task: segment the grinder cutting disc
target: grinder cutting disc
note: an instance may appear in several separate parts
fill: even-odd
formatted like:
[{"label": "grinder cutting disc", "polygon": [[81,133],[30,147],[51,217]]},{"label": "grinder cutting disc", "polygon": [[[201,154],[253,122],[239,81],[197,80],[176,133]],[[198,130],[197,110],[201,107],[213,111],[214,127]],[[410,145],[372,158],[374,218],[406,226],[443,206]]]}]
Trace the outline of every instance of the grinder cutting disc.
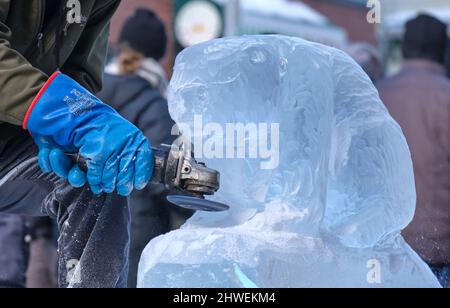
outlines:
[{"label": "grinder cutting disc", "polygon": [[170,195],[166,198],[169,202],[183,208],[196,211],[217,212],[221,212],[229,210],[230,207],[224,204],[204,199],[194,197],[175,195]]}]

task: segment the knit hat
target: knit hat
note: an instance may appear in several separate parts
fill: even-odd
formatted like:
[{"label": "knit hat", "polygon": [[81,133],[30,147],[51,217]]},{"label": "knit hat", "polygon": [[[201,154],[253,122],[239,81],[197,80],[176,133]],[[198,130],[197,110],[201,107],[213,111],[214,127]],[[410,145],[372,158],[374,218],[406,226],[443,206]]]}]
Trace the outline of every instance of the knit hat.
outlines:
[{"label": "knit hat", "polygon": [[153,12],[144,8],[140,8],[125,22],[119,38],[119,44],[126,44],[134,50],[143,54],[147,58],[152,58],[159,61],[165,54],[167,46],[167,36],[164,24],[158,16]]},{"label": "knit hat", "polygon": [[445,54],[448,37],[447,32],[447,25],[439,20],[429,15],[422,14],[417,17],[409,21],[406,25],[406,31],[403,42],[403,54],[406,59],[410,59],[414,58],[431,60],[443,64],[445,61]]}]

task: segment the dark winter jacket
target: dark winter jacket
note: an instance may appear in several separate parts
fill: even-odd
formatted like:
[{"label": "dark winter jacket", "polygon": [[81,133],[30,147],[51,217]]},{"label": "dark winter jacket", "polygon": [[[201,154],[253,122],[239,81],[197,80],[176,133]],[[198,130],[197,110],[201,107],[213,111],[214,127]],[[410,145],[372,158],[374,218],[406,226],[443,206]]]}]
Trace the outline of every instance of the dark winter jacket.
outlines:
[{"label": "dark winter jacket", "polygon": [[[93,92],[101,90],[103,68],[106,55],[110,20],[121,0],[80,0],[81,8],[81,22],[71,24],[66,17],[62,5],[67,4],[64,0],[58,1],[62,7],[46,12],[55,12],[49,20],[45,20],[45,5],[56,1],[42,0],[0,0],[0,122],[7,122],[14,125],[20,126],[33,99],[51,74],[59,67],[62,72],[70,76]],[[9,135],[5,127],[0,127],[0,140]]]},{"label": "dark winter jacket", "polygon": [[437,265],[450,265],[450,81],[446,78],[443,66],[427,60],[408,60],[399,74],[383,81],[378,85],[382,99],[395,119],[399,122],[407,138],[413,158],[417,192],[417,208],[415,217],[411,225],[406,228],[404,235],[409,244],[430,264]]},{"label": "dark winter jacket", "polygon": [[172,128],[175,124],[170,115],[168,109],[167,101],[161,95],[158,90],[154,89],[149,82],[136,75],[117,75],[105,74],[104,79],[104,87],[102,91],[98,93],[98,97],[118,111],[123,117],[141,129],[146,136],[150,141],[152,145],[170,144],[177,138],[171,135]]}]

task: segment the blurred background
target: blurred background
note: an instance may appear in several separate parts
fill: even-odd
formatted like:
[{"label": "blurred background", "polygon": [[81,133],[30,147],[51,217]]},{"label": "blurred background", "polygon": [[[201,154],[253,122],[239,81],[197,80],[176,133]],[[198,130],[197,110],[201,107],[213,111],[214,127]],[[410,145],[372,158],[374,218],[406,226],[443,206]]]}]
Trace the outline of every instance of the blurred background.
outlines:
[{"label": "blurred background", "polygon": [[137,7],[149,7],[163,18],[169,33],[169,50],[163,62],[169,76],[170,76],[175,56],[181,49],[203,41],[224,36],[247,34],[284,34],[299,37],[344,49],[354,43],[369,43],[379,51],[388,76],[398,71],[402,59],[400,43],[406,21],[421,13],[429,13],[450,24],[450,1],[445,0],[292,0],[124,0],[113,21],[111,40],[113,46],[117,41],[121,27],[128,16],[132,15]]}]

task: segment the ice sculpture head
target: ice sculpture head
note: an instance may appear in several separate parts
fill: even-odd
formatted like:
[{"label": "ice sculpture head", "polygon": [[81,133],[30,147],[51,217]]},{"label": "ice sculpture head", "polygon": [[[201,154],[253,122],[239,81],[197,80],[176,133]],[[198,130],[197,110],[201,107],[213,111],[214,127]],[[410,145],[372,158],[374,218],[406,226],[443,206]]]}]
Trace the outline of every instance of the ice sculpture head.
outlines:
[{"label": "ice sculpture head", "polygon": [[[178,55],[169,93],[169,105],[171,113],[183,133],[195,144],[195,156],[222,173],[222,187],[217,198],[233,206],[222,224],[214,221],[214,226],[253,224],[255,228],[298,232],[304,235],[314,235],[323,230],[347,245],[355,247],[370,247],[391,234],[396,234],[411,221],[414,212],[415,192],[410,154],[401,130],[388,114],[369,78],[356,63],[343,53],[331,48],[297,39],[279,36],[251,36],[216,40],[189,48]],[[235,128],[244,128],[240,135]]]},{"label": "ice sculpture head", "polygon": [[[222,104],[219,115],[214,113],[214,119],[230,120],[231,108],[238,107],[247,113],[248,107],[256,107],[257,99],[261,102],[273,100],[277,94],[276,91],[281,82],[281,73],[284,68],[277,56],[278,52],[275,47],[260,41],[239,39],[225,40],[219,41],[212,41],[208,43],[195,46],[181,53],[177,59],[174,76],[171,81],[171,102],[179,103],[179,99],[184,100],[180,106],[189,109],[189,113],[211,115],[213,110],[218,108],[217,104]],[[230,107],[230,113],[222,112]],[[254,101],[247,101],[251,97]]]},{"label": "ice sculpture head", "polygon": [[[333,110],[332,106],[331,76],[314,72],[329,69],[329,65],[319,50],[306,49],[303,54],[298,49],[302,45],[286,38],[258,36],[217,40],[195,46],[182,52],[178,57],[170,87],[169,96],[171,114],[180,125],[184,135],[188,132],[195,146],[195,155],[222,172],[222,186],[219,196],[232,206],[232,215],[237,223],[244,221],[257,210],[265,209],[268,204],[275,203],[291,214],[296,223],[300,220],[318,224],[323,215],[330,130]],[[238,131],[243,128],[246,137]],[[320,81],[318,75],[326,76]]]}]

